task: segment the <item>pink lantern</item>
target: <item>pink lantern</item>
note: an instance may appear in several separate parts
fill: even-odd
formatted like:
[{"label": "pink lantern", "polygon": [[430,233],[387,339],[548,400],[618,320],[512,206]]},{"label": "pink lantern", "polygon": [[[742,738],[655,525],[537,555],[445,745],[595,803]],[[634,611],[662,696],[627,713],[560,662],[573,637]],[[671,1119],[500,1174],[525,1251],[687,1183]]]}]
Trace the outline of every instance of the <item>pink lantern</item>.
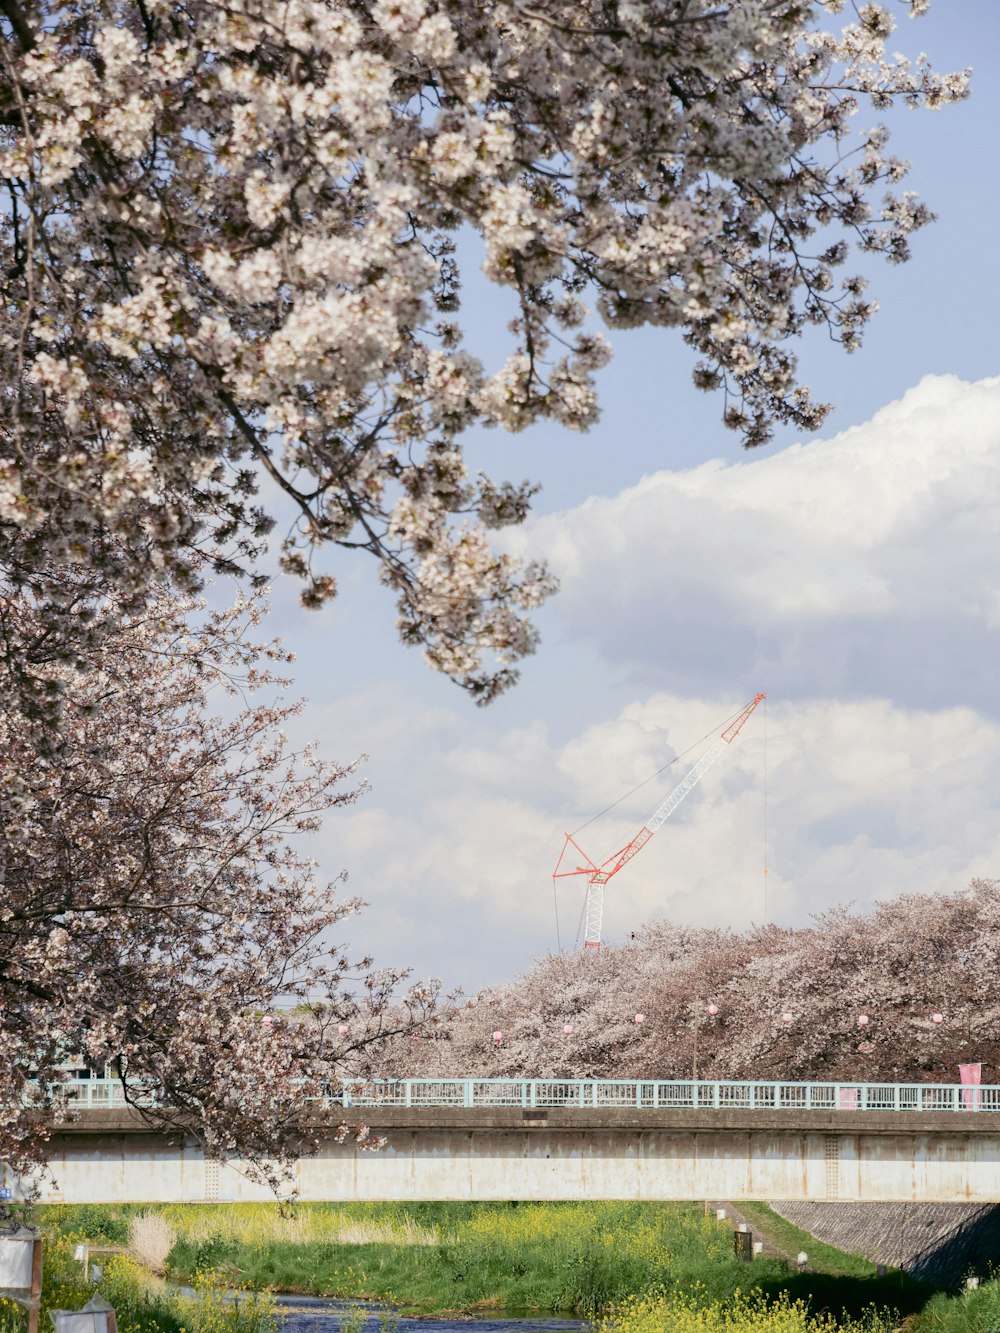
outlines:
[{"label": "pink lantern", "polygon": [[709,1016],[713,1017],[717,1015],[719,1011],[718,1006],[711,1002],[707,1007],[707,1012]]},{"label": "pink lantern", "polygon": [[503,1038],[503,1033],[499,1030],[495,1030],[492,1035],[494,1043],[499,1044],[501,1043]]},{"label": "pink lantern", "polygon": [[870,1021],[869,1016],[863,1013],[858,1015],[857,1024],[860,1028],[868,1027]]},{"label": "pink lantern", "polygon": [[943,1021],[943,1016],[940,1012],[936,1012],[932,1014],[932,1022],[936,1025],[940,1025]]},{"label": "pink lantern", "polygon": [[791,1012],[785,1011],[781,1016],[783,1024],[787,1026],[792,1023],[793,1016]]},{"label": "pink lantern", "polygon": [[349,1029],[347,1024],[341,1023],[338,1027],[338,1032],[340,1036],[344,1036],[348,1034]]},{"label": "pink lantern", "polygon": [[641,1013],[636,1013],[634,1021],[635,1021],[635,1024],[641,1026],[645,1021],[645,1015]]},{"label": "pink lantern", "polygon": [[573,1029],[571,1023],[565,1023],[563,1031],[564,1031],[564,1035],[568,1036],[572,1034]]}]

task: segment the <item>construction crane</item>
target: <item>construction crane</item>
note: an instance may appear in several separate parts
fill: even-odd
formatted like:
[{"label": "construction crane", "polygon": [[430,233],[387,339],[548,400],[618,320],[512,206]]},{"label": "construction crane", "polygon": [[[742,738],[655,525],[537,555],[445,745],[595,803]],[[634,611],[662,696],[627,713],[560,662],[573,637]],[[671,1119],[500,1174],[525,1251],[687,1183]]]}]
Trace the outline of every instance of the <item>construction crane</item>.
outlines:
[{"label": "construction crane", "polygon": [[[701,757],[629,842],[598,864],[591,860],[571,835],[567,833],[553,876],[553,880],[581,875],[587,877],[587,893],[585,911],[584,949],[600,950],[605,886],[646,844],[734,740],[755,709],[766,697],[759,692],[754,698],[719,735],[711,746]],[[586,863],[571,869],[561,869],[571,845]]]}]

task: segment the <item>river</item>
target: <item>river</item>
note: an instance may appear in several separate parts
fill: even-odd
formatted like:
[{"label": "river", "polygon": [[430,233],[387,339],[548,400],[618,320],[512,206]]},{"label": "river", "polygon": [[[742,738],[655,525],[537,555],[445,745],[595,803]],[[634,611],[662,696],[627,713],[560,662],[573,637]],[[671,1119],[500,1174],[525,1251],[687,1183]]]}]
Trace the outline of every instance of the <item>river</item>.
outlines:
[{"label": "river", "polygon": [[[540,1317],[435,1317],[419,1318],[390,1316],[384,1319],[377,1308],[363,1303],[305,1296],[289,1295],[276,1297],[279,1310],[283,1316],[282,1333],[342,1333],[346,1329],[351,1333],[426,1333],[577,1333],[590,1327],[586,1321]],[[361,1314],[371,1311],[369,1317],[362,1323]]]}]

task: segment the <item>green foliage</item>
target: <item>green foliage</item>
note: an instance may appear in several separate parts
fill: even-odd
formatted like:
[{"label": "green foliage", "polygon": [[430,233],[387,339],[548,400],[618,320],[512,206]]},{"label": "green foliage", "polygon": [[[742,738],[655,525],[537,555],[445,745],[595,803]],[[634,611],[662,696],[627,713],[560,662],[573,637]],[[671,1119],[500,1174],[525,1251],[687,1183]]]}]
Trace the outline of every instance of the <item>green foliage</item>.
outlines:
[{"label": "green foliage", "polygon": [[993,1333],[1000,1328],[1000,1281],[994,1279],[971,1290],[964,1290],[956,1296],[941,1292],[932,1297],[921,1313],[917,1327],[918,1333]]},{"label": "green foliage", "polygon": [[771,1301],[758,1291],[737,1291],[726,1301],[711,1300],[704,1289],[696,1284],[685,1291],[654,1292],[631,1298],[612,1311],[597,1327],[597,1333],[838,1333],[845,1329],[858,1333],[894,1333],[898,1320],[888,1311],[870,1310],[859,1322],[847,1321],[838,1323],[829,1311],[814,1312],[805,1300],[792,1298],[784,1291]]},{"label": "green foliage", "polygon": [[100,1242],[116,1245],[125,1245],[128,1240],[128,1214],[137,1210],[98,1204],[81,1204],[77,1205],[55,1205],[46,1210],[46,1225],[53,1226],[60,1232],[77,1234],[95,1243]]},{"label": "green foliage", "polygon": [[[75,1242],[96,1237],[82,1233],[57,1235],[46,1233],[43,1257],[43,1284],[40,1325],[44,1329],[51,1328],[50,1312],[54,1309],[78,1310],[97,1292],[116,1310],[119,1333],[275,1333],[278,1325],[273,1299],[267,1294],[242,1293],[224,1294],[211,1273],[196,1275],[194,1295],[186,1296],[150,1285],[148,1277],[136,1263],[122,1254],[109,1257],[103,1264],[103,1277],[97,1285],[83,1279],[81,1265],[72,1258]],[[10,1301],[0,1301],[0,1333],[24,1333],[28,1319],[22,1307]]]}]

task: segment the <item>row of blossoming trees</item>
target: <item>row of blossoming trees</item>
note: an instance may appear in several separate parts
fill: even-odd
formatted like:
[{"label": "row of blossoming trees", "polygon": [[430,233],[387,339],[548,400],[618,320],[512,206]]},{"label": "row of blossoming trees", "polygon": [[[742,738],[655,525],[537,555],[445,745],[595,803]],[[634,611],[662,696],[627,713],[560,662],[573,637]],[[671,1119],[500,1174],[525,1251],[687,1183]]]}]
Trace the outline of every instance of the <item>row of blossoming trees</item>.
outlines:
[{"label": "row of blossoming trees", "polygon": [[982,1061],[984,1081],[1000,1081],[1000,884],[978,879],[966,891],[950,895],[915,895],[880,904],[867,915],[839,909],[802,928],[761,927],[742,934],[652,923],[625,946],[547,957],[517,982],[479,994],[471,1005],[438,1022],[436,1029],[446,1040],[393,1043],[392,1065],[400,1071],[436,1075],[690,1078],[695,1060],[700,1078],[958,1082],[958,1064]]},{"label": "row of blossoming trees", "polygon": [[[297,1098],[393,1023],[405,1026],[429,999],[423,991],[389,1017],[390,976],[349,977],[332,935],[344,911],[296,841],[358,790],[352,772],[288,750],[274,696],[281,651],[254,644],[255,603],[209,619],[191,600],[210,571],[257,580],[277,513],[284,526],[278,556],[314,606],[336,593],[323,556],[333,548],[367,551],[396,600],[401,637],[481,703],[510,685],[537,638],[529,613],[554,587],[549,571],[493,550],[489,531],[524,520],[533,488],[468,474],[461,442],[473,426],[520,430],[546,417],[583,430],[597,418],[594,375],[610,352],[596,325],[677,327],[696,355],[695,383],[721,391],[726,421],[754,446],[782,422],[812,430],[825,416],[798,377],[791,339],[814,323],[853,349],[874,309],[862,277],[843,270],[852,246],[897,262],[929,212],[895,185],[905,173],[871,112],[898,102],[935,107],[965,96],[967,80],[888,53],[894,12],[919,15],[929,0],[845,7],[841,0],[74,0],[0,0],[0,1032],[0,1156],[20,1168],[45,1158],[45,1120],[21,1105],[31,1075],[43,1090],[67,1060],[82,1058],[152,1087],[214,1151],[281,1163],[301,1142]],[[506,289],[516,308],[506,360],[489,367],[463,339],[456,234],[479,238],[486,279]],[[299,999],[313,1021],[259,1023],[260,1012]],[[211,690],[231,692],[226,722],[215,719]]]}]

